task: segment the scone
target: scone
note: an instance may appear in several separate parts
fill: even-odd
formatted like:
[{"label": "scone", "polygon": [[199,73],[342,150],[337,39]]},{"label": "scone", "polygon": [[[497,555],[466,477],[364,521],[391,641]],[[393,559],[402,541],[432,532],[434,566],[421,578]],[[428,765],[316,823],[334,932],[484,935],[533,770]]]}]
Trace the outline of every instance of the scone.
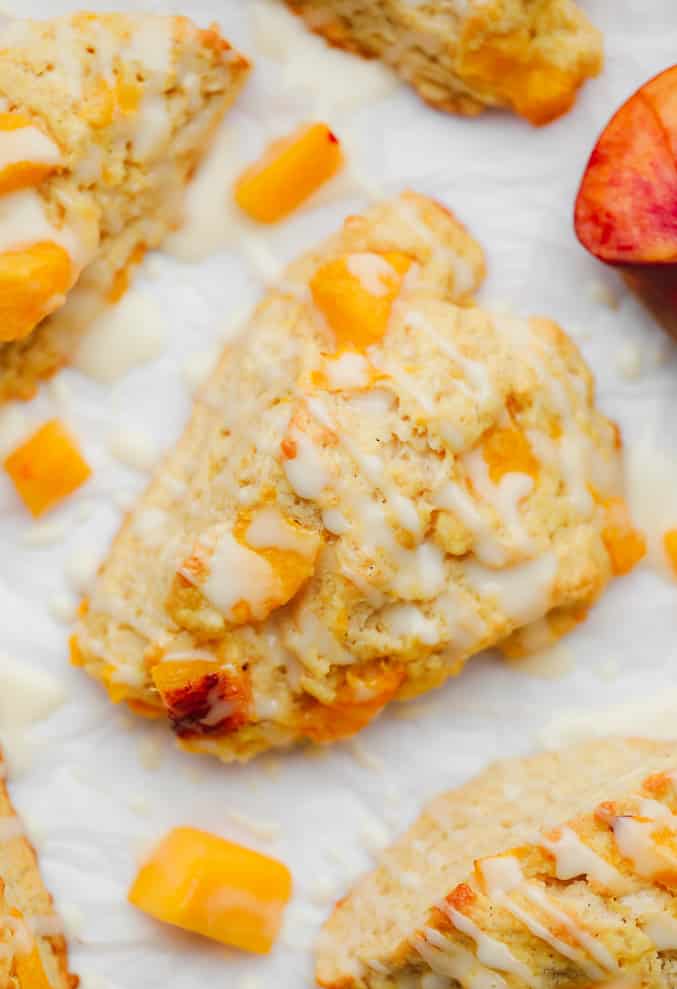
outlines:
[{"label": "scone", "polygon": [[338,903],[318,942],[318,984],[329,989],[583,989],[595,985],[631,986],[635,989],[668,989],[677,983],[677,742],[613,739],[584,743],[564,751],[497,763],[471,782],[434,800],[408,832],[384,853],[379,866]]},{"label": "scone", "polygon": [[572,0],[285,0],[290,8],[304,18],[309,27],[336,46],[383,60],[416,89],[425,101],[439,109],[472,116],[489,107],[509,108],[536,125],[546,124],[569,110],[585,80],[600,73],[603,59],[601,35]]},{"label": "scone", "polygon": [[185,17],[81,13],[46,21],[14,20],[0,35],[0,400],[31,397],[40,379],[50,375],[68,359],[84,327],[98,311],[124,294],[131,268],[181,220],[183,191],[223,114],[236,95],[248,71],[248,63],[213,29],[201,30]]},{"label": "scone", "polygon": [[74,660],[107,685],[112,697],[152,713],[166,711],[183,745],[232,760],[303,739],[325,742],[349,736],[373,719],[391,699],[410,697],[442,683],[479,650],[501,643],[511,655],[524,647],[522,629],[537,622],[538,637],[556,636],[579,620],[606,584],[626,539],[618,433],[594,407],[592,379],[573,343],[550,321],[505,318],[451,302],[468,300],[483,275],[482,251],[451,215],[432,200],[410,193],[347,220],[341,232],[288,268],[283,282],[266,297],[239,341],[228,348],[198,400],[185,434],[119,533],[74,636]]},{"label": "scone", "polygon": [[40,876],[36,856],[25,835],[23,827],[12,806],[4,784],[4,765],[0,753],[0,988],[5,989],[75,989],[79,980],[68,972],[67,944],[61,933],[62,925]]}]

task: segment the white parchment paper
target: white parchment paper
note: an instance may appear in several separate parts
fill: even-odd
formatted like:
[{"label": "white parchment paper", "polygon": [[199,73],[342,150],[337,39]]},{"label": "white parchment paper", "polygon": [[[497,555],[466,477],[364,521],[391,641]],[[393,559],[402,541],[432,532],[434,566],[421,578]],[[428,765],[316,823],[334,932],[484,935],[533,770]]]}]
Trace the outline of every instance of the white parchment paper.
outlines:
[{"label": "white parchment paper", "polygon": [[[581,0],[606,36],[607,64],[603,76],[586,87],[572,114],[543,130],[494,113],[471,121],[437,114],[376,69],[342,55],[327,55],[256,0],[147,0],[146,10],[187,13],[204,24],[217,20],[231,39],[257,61],[255,75],[231,117],[233,163],[247,160],[270,138],[302,119],[322,116],[336,128],[363,183],[344,179],[317,204],[267,236],[239,241],[214,229],[202,231],[217,253],[196,263],[155,254],[135,282],[156,335],[151,360],[110,384],[96,382],[73,369],[65,371],[30,404],[0,415],[0,441],[6,443],[52,415],[64,417],[80,439],[96,473],[91,483],[38,527],[29,522],[5,478],[0,476],[0,727],[19,772],[11,790],[40,851],[43,871],[70,928],[73,966],[87,989],[186,989],[200,985],[238,989],[299,989],[312,986],[310,943],[331,904],[390,838],[414,818],[424,798],[465,779],[496,757],[518,754],[595,729],[669,732],[677,719],[677,584],[647,565],[614,585],[585,623],[547,658],[517,671],[491,655],[474,660],[459,679],[421,701],[393,709],[357,740],[322,753],[265,757],[244,768],[231,768],[176,752],[164,726],[148,724],[108,704],[102,690],[67,664],[67,615],[103,554],[125,507],[146,482],[152,460],[175,440],[190,409],[189,387],[235,319],[262,292],[262,276],[335,228],[345,214],[365,205],[364,184],[385,195],[408,185],[439,197],[457,212],[486,247],[490,271],[482,299],[559,319],[576,338],[597,375],[600,403],[620,424],[631,453],[633,500],[644,522],[677,526],[677,351],[617,280],[583,253],[572,232],[572,207],[578,180],[596,135],[617,105],[641,82],[674,61],[677,14],[673,0]],[[296,888],[282,940],[269,959],[255,960],[155,923],[126,905],[125,894],[141,855],[168,828],[181,823],[202,827],[281,857],[293,870]],[[83,0],[2,0],[1,10],[42,17],[78,9]],[[88,2],[92,9],[140,9],[133,1]],[[228,219],[226,166],[222,198],[206,212]],[[585,716],[624,702],[622,715]],[[54,712],[29,731],[26,724],[54,708]]]}]

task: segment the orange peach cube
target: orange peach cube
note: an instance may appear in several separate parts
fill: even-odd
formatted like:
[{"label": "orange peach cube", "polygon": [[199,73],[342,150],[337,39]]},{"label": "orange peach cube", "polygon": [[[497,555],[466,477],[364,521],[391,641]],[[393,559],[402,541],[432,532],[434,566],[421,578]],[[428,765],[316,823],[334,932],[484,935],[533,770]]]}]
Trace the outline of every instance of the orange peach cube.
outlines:
[{"label": "orange peach cube", "polygon": [[46,241],[37,243],[25,249],[6,251],[0,255],[0,342],[20,339],[28,335],[42,319],[57,307],[73,281],[73,268],[69,253],[58,244]]},{"label": "orange peach cube", "polygon": [[304,126],[288,137],[272,143],[260,160],[245,170],[235,184],[234,195],[238,206],[251,218],[263,223],[274,223],[289,215],[338,172],[344,162],[340,142],[326,124],[317,123]]},{"label": "orange peach cube", "polygon": [[362,351],[381,340],[386,333],[394,301],[399,293],[404,277],[411,264],[410,258],[399,252],[362,252],[343,256],[328,262],[317,269],[310,282],[313,301],[326,319],[335,336],[338,350],[349,348]]},{"label": "orange peach cube", "polygon": [[677,529],[673,529],[666,531],[663,537],[663,544],[664,550],[673,573],[677,576]]},{"label": "orange peach cube", "polygon": [[487,436],[483,444],[482,451],[484,459],[487,464],[491,481],[495,484],[499,484],[504,475],[510,473],[522,473],[536,479],[539,469],[539,463],[533,452],[528,440],[522,431],[513,427],[507,428],[494,428]]},{"label": "orange peach cube", "polygon": [[51,420],[44,425],[5,459],[4,466],[23,502],[34,517],[39,517],[56,505],[86,482],[92,473],[89,466],[80,453],[76,444],[59,420]]},{"label": "orange peach cube", "polygon": [[132,904],[155,918],[239,949],[264,955],[270,951],[279,933],[284,909],[291,896],[292,880],[289,870],[278,861],[209,833],[188,827],[174,828],[159,844],[139,871],[129,892],[129,899]]}]

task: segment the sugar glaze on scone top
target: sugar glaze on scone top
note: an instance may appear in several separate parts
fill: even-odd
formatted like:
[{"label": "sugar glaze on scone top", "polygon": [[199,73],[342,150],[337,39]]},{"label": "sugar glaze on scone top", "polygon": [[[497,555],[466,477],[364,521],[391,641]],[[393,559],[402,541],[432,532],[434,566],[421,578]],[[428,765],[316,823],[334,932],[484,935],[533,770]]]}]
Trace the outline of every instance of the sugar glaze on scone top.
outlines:
[{"label": "sugar glaze on scone top", "polygon": [[201,30],[185,17],[79,13],[43,21],[13,19],[0,34],[0,400],[31,396],[39,379],[53,373],[72,353],[79,334],[95,313],[123,296],[132,267],[180,221],[184,189],[223,114],[246,76],[249,64],[213,29]]},{"label": "sugar glaze on scone top", "polygon": [[479,985],[499,989],[570,989],[586,985],[628,985],[666,989],[674,984],[677,943],[676,858],[677,824],[676,743],[616,738],[584,743],[569,749],[496,764],[473,781],[432,801],[408,833],[383,854],[377,870],[359,881],[352,892],[337,905],[318,943],[318,982],[329,989],[476,989]]},{"label": "sugar glaze on scone top", "polygon": [[302,739],[329,741],[355,734],[392,699],[414,696],[459,672],[468,656],[496,644],[512,655],[525,650],[524,633],[539,622],[553,639],[581,620],[628,552],[632,533],[622,499],[618,432],[595,410],[592,379],[573,343],[549,320],[500,317],[465,304],[483,275],[482,252],[453,217],[436,203],[410,193],[345,222],[342,232],[289,267],[281,284],[262,302],[245,334],[228,349],[199,397],[187,431],[134,512],[166,512],[164,537],[145,544],[142,525],[127,523],[114,544],[74,637],[74,659],[106,683],[111,695],[149,713],[165,708],[183,744],[232,760]]}]

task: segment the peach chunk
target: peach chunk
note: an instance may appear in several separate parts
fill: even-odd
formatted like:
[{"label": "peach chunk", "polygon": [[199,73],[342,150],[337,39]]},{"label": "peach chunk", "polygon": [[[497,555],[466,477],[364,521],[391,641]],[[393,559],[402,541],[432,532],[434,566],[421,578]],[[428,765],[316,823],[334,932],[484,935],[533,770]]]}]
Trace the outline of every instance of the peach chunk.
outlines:
[{"label": "peach chunk", "polygon": [[592,153],[581,183],[575,207],[576,233],[582,245],[603,262],[620,268],[631,286],[666,327],[677,334],[677,66],[673,66],[644,85],[617,111],[601,135]]},{"label": "peach chunk", "polygon": [[539,464],[526,437],[522,431],[513,427],[492,429],[487,436],[482,447],[483,456],[487,464],[491,481],[495,484],[499,484],[504,475],[510,473],[523,473],[535,479],[538,474]]},{"label": "peach chunk", "polygon": [[677,577],[677,529],[672,529],[665,532],[663,538],[663,546],[669,564],[675,576]]},{"label": "peach chunk", "polygon": [[404,672],[400,667],[371,662],[361,671],[347,673],[347,683],[340,688],[333,703],[326,705],[314,702],[302,714],[301,722],[304,735],[316,743],[328,743],[353,736],[378,716],[383,709],[396,695],[405,678]]},{"label": "peach chunk", "polygon": [[411,264],[411,258],[397,251],[379,252],[364,251],[341,256],[320,266],[313,275],[310,284],[313,301],[324,316],[336,338],[337,349],[342,350],[347,348],[363,351],[383,338],[387,330],[393,303],[400,291],[403,279]]},{"label": "peach chunk", "polygon": [[68,252],[59,245],[47,241],[34,244],[24,249],[8,251],[0,254],[0,343],[22,338],[29,334],[42,319],[57,307],[62,297],[70,289],[73,279],[73,267]]},{"label": "peach chunk", "polygon": [[280,929],[284,909],[291,896],[292,880],[289,870],[279,861],[200,830],[184,827],[173,829],[159,844],[139,871],[129,892],[129,899],[132,904],[157,919],[237,948],[257,954],[267,954],[272,948]]},{"label": "peach chunk", "polygon": [[216,662],[189,659],[161,661],[154,666],[151,675],[165,707],[174,730],[179,737],[186,738],[209,735],[224,735],[237,730],[248,723],[251,695],[247,674],[225,670]]},{"label": "peach chunk", "polygon": [[[60,152],[58,146],[36,127],[30,117],[20,113],[0,112],[0,146],[4,149],[3,134],[7,134],[7,163],[0,170],[0,195],[8,194],[20,189],[37,186],[60,167]],[[33,160],[29,157],[24,160],[10,161],[12,148],[10,134],[17,131],[29,131],[31,135],[30,142],[40,160]],[[27,153],[25,143],[23,152]]]},{"label": "peach chunk", "polygon": [[248,216],[262,223],[274,223],[289,215],[338,172],[343,164],[343,154],[338,139],[324,123],[316,123],[303,126],[291,135],[272,143],[260,160],[245,170],[235,184],[234,195],[238,205]]},{"label": "peach chunk", "polygon": [[[505,101],[518,114],[537,126],[548,124],[569,111],[575,102],[578,90],[588,76],[597,75],[602,60],[574,69],[559,68],[552,60],[539,54],[526,29],[483,39],[478,31],[478,45],[472,37],[473,20],[466,29],[467,42],[463,45],[459,66],[464,77],[470,81],[476,80],[479,85],[497,90]],[[481,25],[486,15],[482,14],[477,17]]]},{"label": "peach chunk", "polygon": [[92,473],[89,466],[80,453],[76,444],[60,421],[55,419],[46,423],[25,442],[12,452],[4,461],[4,466],[22,500],[33,516],[37,518],[56,505],[86,482]]},{"label": "peach chunk", "polygon": [[602,537],[611,561],[613,573],[617,576],[622,576],[630,572],[634,567],[646,554],[646,541],[642,533],[633,527],[626,504],[621,498],[610,498],[603,503],[607,514],[607,521],[602,533]]}]

